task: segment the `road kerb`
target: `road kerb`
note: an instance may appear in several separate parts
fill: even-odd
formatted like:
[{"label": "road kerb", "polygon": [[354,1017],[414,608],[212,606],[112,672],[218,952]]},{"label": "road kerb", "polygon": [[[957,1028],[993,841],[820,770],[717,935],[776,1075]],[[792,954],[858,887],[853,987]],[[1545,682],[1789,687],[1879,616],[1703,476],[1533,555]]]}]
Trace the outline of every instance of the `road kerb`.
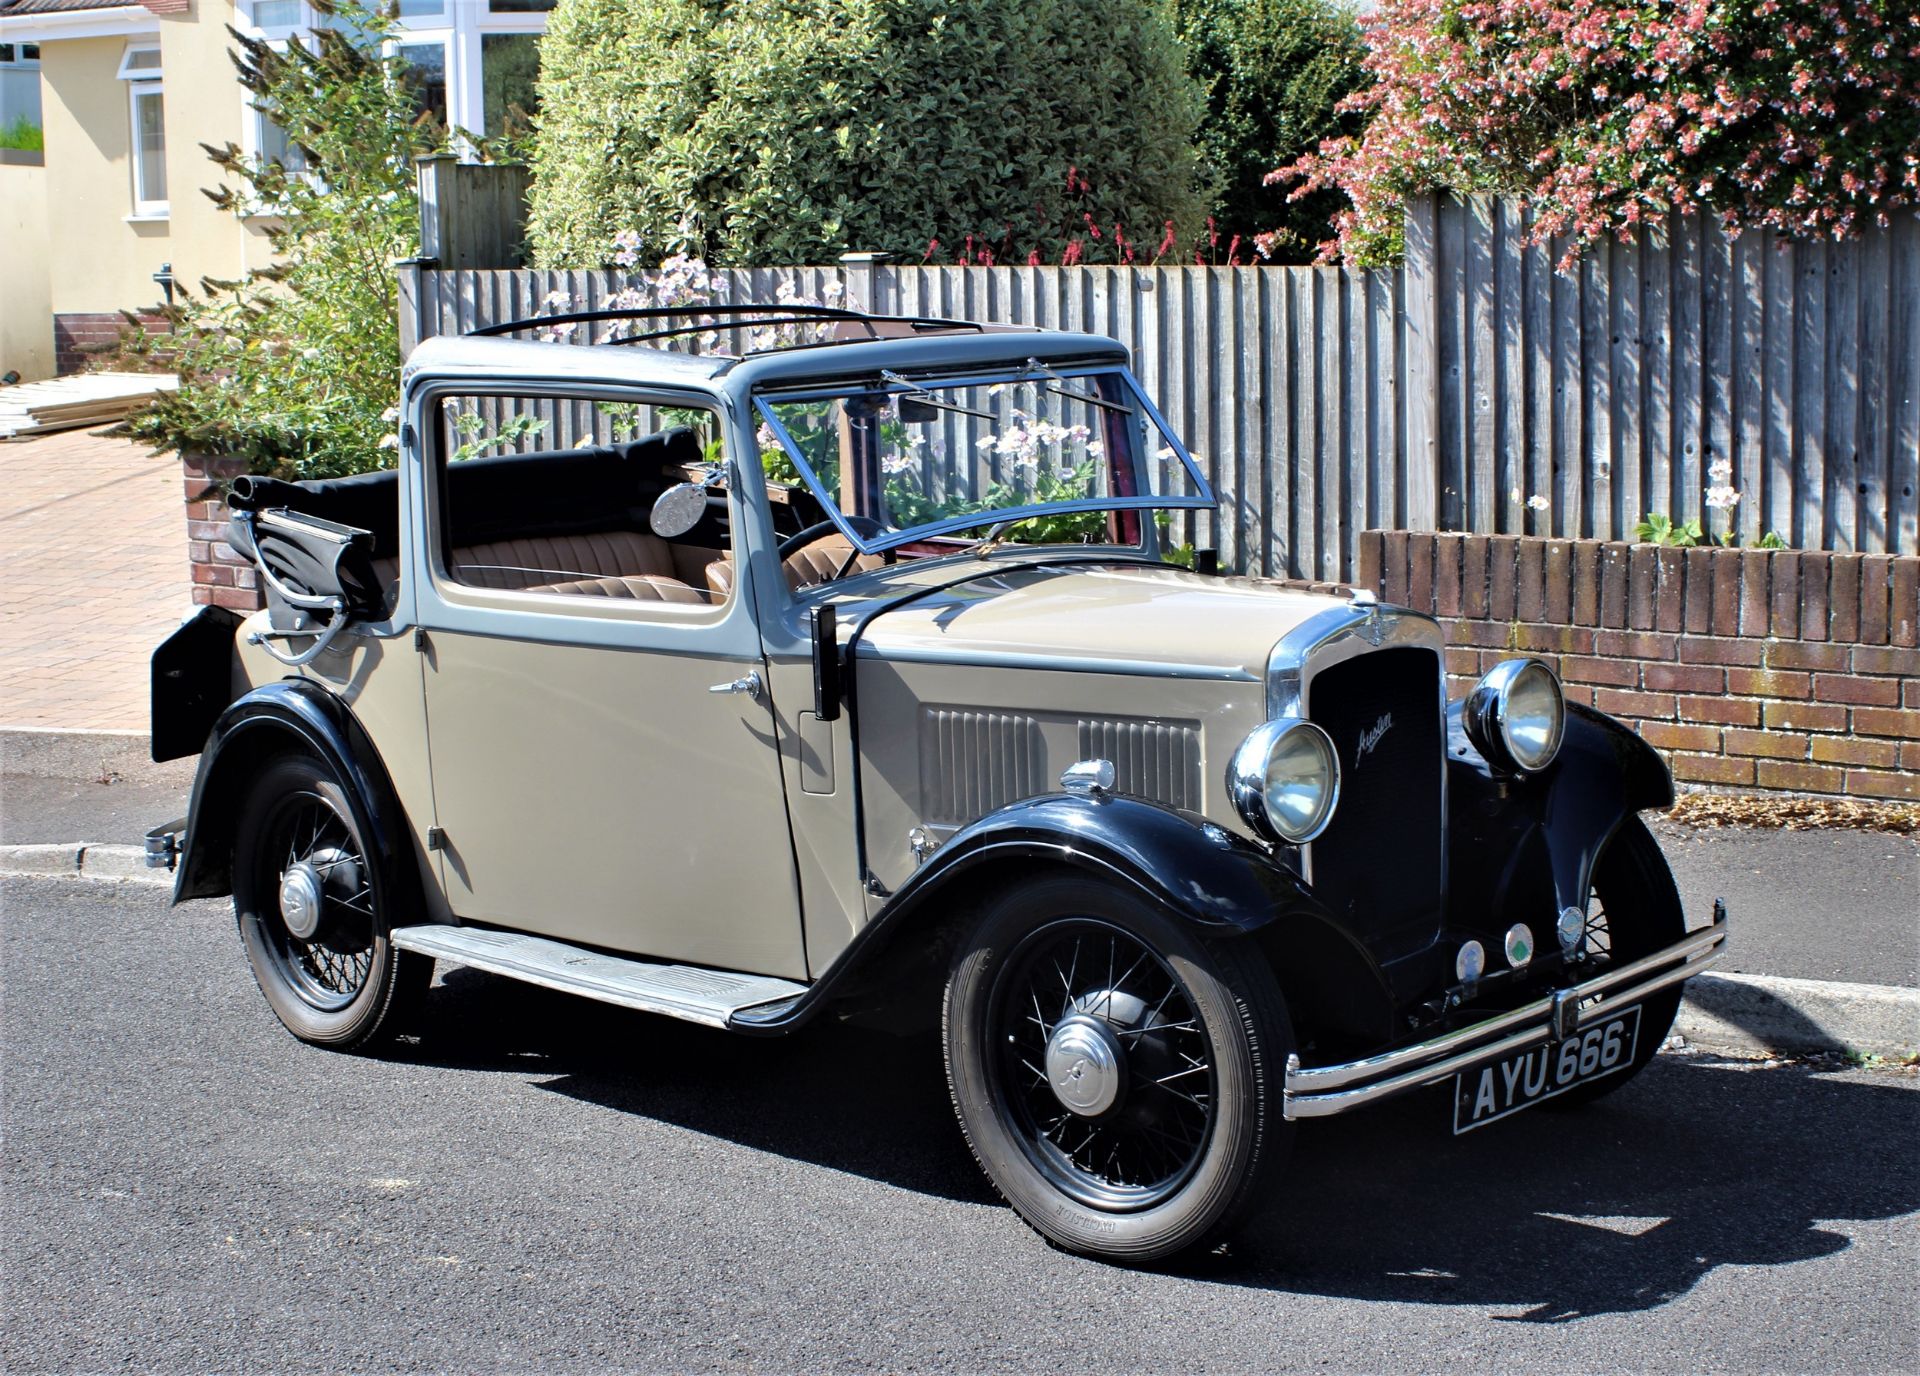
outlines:
[{"label": "road kerb", "polygon": [[148,868],[144,848],[130,845],[85,845],[70,843],[22,844],[0,846],[0,877],[58,877],[161,884],[172,884],[173,874],[167,870]]},{"label": "road kerb", "polygon": [[1703,974],[1690,979],[1674,1031],[1696,1047],[1727,1054],[1796,1056],[1827,1052],[1898,1059],[1920,1054],[1920,988],[1822,981],[1739,974]]}]

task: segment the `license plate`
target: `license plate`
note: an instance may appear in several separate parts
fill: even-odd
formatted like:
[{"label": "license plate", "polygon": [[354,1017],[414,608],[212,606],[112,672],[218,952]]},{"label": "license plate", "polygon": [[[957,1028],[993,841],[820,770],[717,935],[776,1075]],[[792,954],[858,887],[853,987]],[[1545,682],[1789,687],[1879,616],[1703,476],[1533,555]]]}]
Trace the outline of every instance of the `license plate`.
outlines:
[{"label": "license plate", "polygon": [[1457,1074],[1454,1102],[1454,1133],[1463,1133],[1626,1067],[1633,1061],[1641,1013],[1636,1007],[1607,1016],[1560,1043],[1541,1045]]}]

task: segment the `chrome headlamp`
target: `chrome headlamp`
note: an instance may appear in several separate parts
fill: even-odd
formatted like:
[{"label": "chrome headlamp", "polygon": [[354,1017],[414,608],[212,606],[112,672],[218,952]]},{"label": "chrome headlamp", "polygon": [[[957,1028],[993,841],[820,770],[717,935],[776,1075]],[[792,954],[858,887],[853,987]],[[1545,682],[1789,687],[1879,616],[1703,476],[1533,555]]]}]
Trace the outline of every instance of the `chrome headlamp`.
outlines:
[{"label": "chrome headlamp", "polygon": [[1502,662],[1486,674],[1467,697],[1462,719],[1469,739],[1485,759],[1499,772],[1531,774],[1546,768],[1556,756],[1565,728],[1565,703],[1561,686],[1553,671],[1537,659],[1519,659]]},{"label": "chrome headlamp", "polygon": [[1298,846],[1312,840],[1325,829],[1333,813],[1339,793],[1339,762],[1332,740],[1322,728],[1301,719],[1281,718],[1265,722],[1253,731],[1235,752],[1228,774],[1229,793],[1238,811],[1257,832],[1271,839]]}]

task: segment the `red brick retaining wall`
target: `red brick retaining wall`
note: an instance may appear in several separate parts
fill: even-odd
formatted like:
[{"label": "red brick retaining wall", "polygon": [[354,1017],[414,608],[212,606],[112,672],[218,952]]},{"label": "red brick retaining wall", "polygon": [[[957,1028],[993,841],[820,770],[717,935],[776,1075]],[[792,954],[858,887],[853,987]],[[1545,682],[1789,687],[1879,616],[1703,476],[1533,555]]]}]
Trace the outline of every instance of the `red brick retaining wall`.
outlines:
[{"label": "red brick retaining wall", "polygon": [[264,603],[253,565],[226,543],[228,513],[225,502],[225,482],[248,471],[244,458],[184,455],[183,464],[193,602],[222,606],[245,612],[259,609]]},{"label": "red brick retaining wall", "polygon": [[[57,313],[53,318],[56,374],[63,376],[84,370],[95,354],[113,348],[127,322],[119,312]],[[160,333],[170,330],[168,323],[159,316],[136,312],[148,331]]]},{"label": "red brick retaining wall", "polygon": [[1486,668],[1517,653],[1532,654],[1555,666],[1572,698],[1624,719],[1664,753],[1681,783],[1920,801],[1920,558],[1791,551],[1691,549],[1522,537],[1372,531],[1361,535],[1359,582],[1387,601],[1433,613],[1448,628],[1450,689],[1460,695]]}]

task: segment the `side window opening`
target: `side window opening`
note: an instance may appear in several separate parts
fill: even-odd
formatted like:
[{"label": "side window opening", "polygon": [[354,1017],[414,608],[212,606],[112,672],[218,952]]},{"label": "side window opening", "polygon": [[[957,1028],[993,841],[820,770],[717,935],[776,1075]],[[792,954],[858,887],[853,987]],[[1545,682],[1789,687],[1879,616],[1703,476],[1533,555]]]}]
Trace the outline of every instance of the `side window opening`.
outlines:
[{"label": "side window opening", "polygon": [[434,402],[432,459],[441,495],[438,541],[441,574],[449,583],[474,588],[551,596],[556,609],[583,609],[584,598],[643,606],[713,606],[725,603],[732,594],[732,543],[727,495],[717,483],[709,487],[706,511],[692,528],[670,538],[655,532],[648,519],[656,498],[675,484],[706,481],[721,458],[720,417],[702,407],[674,407],[594,398],[462,393],[443,395]]}]

